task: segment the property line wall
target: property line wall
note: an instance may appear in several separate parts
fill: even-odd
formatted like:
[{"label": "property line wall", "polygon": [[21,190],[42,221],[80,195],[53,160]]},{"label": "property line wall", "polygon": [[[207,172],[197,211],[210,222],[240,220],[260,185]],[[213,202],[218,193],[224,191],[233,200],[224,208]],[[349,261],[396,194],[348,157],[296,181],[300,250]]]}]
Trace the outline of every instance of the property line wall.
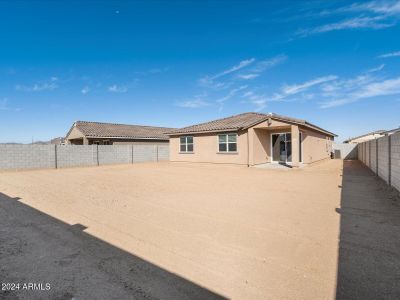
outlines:
[{"label": "property line wall", "polygon": [[372,140],[358,144],[358,154],[359,160],[363,162],[367,166],[378,176],[384,180],[389,185],[400,191],[400,131],[391,135]]},{"label": "property line wall", "polygon": [[334,154],[334,158],[337,159],[356,160],[359,158],[361,161],[361,156],[360,149],[357,144],[342,144],[334,143],[333,142],[332,147]]},{"label": "property line wall", "polygon": [[0,144],[0,169],[16,170],[21,169],[32,169],[61,168],[85,166],[94,166],[112,164],[130,164],[139,162],[154,161],[164,161],[169,160],[169,145],[140,145],[135,144],[129,145],[32,145],[14,145]]}]

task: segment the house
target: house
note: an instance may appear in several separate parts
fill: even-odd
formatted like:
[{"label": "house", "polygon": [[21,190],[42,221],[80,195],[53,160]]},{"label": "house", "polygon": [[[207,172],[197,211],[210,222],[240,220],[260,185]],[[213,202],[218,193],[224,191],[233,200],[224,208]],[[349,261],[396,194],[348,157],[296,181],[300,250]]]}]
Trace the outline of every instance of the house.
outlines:
[{"label": "house", "polygon": [[164,144],[169,142],[169,136],[164,133],[173,130],[173,128],[157,127],[150,126],[132,125],[80,121],[76,121],[68,132],[65,139],[67,144],[80,145],[86,145],[97,144],[101,145],[124,144]]},{"label": "house", "polygon": [[249,165],[278,162],[285,163],[297,166],[301,163],[307,164],[328,158],[331,154],[332,144],[335,134],[303,120],[283,116],[272,113],[268,114],[249,112],[183,128],[168,132],[170,136],[170,160],[180,162],[194,162],[225,163]]},{"label": "house", "polygon": [[64,145],[65,143],[65,138],[63,137],[56,137],[58,138],[54,138],[50,140],[50,144],[59,145]]},{"label": "house", "polygon": [[380,137],[384,136],[386,132],[385,130],[375,130],[377,131],[370,132],[356,137],[350,138],[344,141],[343,143],[356,144],[379,138]]}]

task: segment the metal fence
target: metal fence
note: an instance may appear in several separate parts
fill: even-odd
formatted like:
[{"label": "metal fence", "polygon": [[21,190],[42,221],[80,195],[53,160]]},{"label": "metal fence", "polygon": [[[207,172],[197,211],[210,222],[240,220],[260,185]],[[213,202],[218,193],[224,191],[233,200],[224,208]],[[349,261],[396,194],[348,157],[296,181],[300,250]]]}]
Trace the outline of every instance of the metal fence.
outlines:
[{"label": "metal fence", "polygon": [[95,166],[111,164],[130,164],[140,162],[155,161],[164,161],[169,160],[169,145],[60,145],[14,145],[0,144],[0,169],[25,169],[48,168],[61,168],[83,166]]}]

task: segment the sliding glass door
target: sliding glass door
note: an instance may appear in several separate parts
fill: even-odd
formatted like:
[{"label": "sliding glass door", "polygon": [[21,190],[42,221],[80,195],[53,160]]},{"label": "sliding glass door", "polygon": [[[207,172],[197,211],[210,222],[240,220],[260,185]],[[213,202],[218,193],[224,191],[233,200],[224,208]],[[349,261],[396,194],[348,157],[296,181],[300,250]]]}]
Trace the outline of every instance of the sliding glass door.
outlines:
[{"label": "sliding glass door", "polygon": [[292,150],[291,137],[291,133],[280,133],[278,134],[272,134],[272,160],[276,162],[282,162],[286,163],[288,162],[292,162]]}]

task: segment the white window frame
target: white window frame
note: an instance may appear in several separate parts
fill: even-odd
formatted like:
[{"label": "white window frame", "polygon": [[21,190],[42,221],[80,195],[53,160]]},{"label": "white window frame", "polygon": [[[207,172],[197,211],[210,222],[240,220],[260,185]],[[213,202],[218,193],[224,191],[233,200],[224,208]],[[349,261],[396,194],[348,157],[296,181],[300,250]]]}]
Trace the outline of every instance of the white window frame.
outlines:
[{"label": "white window frame", "polygon": [[[194,153],[194,137],[192,136],[183,136],[179,137],[179,142],[180,140],[179,147],[179,152],[182,153]],[[193,146],[193,150],[192,151],[188,151],[188,145],[192,145]],[[188,138],[189,138],[191,137],[193,142],[192,143],[188,143]],[[182,145],[185,145],[185,151],[182,151],[181,148]],[[185,143],[183,143],[181,142],[181,138],[185,138]]]},{"label": "white window frame", "polygon": [[[220,153],[238,153],[238,134],[235,132],[232,132],[228,133],[218,134],[217,139],[217,152]],[[234,151],[229,151],[229,144],[236,144],[236,150]],[[229,135],[235,135],[236,142],[229,142]],[[221,144],[225,144],[226,146],[226,151],[220,151],[219,145]],[[224,143],[220,143],[220,136],[226,136],[226,142]]]}]

